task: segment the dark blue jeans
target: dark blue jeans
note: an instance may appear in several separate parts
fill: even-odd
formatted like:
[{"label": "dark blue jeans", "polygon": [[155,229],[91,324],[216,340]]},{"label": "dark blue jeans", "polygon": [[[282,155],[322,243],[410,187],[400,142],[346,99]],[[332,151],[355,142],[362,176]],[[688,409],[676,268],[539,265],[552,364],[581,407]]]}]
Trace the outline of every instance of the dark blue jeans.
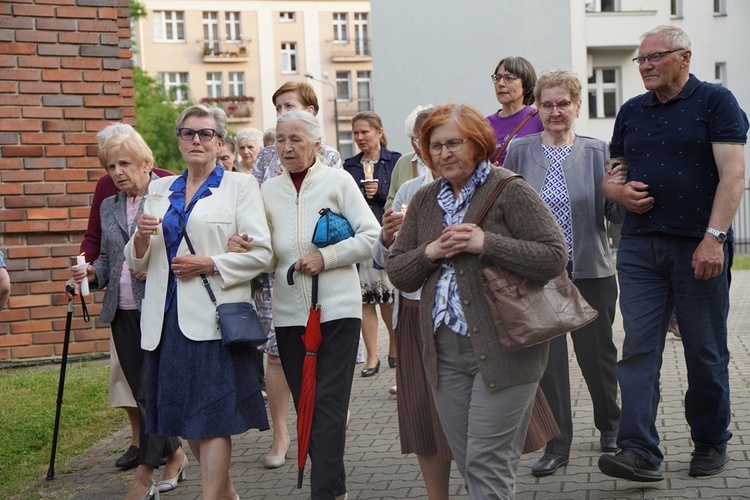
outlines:
[{"label": "dark blue jeans", "polygon": [[692,266],[692,257],[701,239],[654,233],[641,236],[623,235],[617,254],[617,265],[620,288],[620,305],[625,332],[622,356],[616,367],[622,395],[622,412],[617,443],[623,448],[635,450],[656,467],[663,460],[656,423],[660,392],[660,372],[667,328],[673,306],[679,319],[688,377],[688,389],[685,396],[685,412],[694,444],[724,448],[732,435],[728,428],[731,413],[728,374],[727,318],[729,305],[727,273],[727,245],[722,275],[709,280],[696,280]]}]

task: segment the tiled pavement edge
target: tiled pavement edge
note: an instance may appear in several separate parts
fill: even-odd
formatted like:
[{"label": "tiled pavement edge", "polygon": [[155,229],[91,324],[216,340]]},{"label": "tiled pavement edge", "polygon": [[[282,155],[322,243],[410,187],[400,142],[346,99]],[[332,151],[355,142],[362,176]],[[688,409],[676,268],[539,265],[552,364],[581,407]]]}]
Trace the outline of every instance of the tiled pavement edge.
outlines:
[{"label": "tiled pavement edge", "polygon": [[[683,400],[686,387],[686,374],[680,340],[671,335],[667,338],[662,371],[662,400],[658,425],[666,458],[662,468],[665,478],[663,482],[643,484],[610,478],[598,472],[598,433],[595,428],[588,393],[571,349],[571,378],[575,434],[569,465],[548,478],[534,478],[529,471],[541,452],[523,456],[518,473],[517,488],[519,500],[544,499],[621,499],[750,498],[750,337],[750,271],[733,272],[729,326],[732,358],[730,368],[733,415],[731,429],[734,434],[729,447],[730,460],[722,474],[706,478],[691,478],[687,473],[692,447],[684,417]],[[358,377],[362,364],[357,366],[352,394],[346,458],[350,499],[382,499],[427,498],[414,455],[401,456],[398,439],[395,398],[387,391],[394,383],[395,372],[383,361],[379,374],[371,378]],[[24,498],[65,499],[106,499],[123,497],[133,472],[120,472],[112,465],[127,444],[128,430],[123,429],[66,464],[58,464],[56,481],[41,480]],[[270,445],[272,433],[252,431],[234,438],[231,472],[241,499],[303,499],[308,497],[309,476],[302,490],[296,490],[296,440],[294,436],[286,466],[275,470],[265,470],[262,461]],[[172,492],[162,494],[165,499],[200,499],[199,465],[192,459],[187,480]],[[468,499],[454,465],[451,477],[452,499]],[[381,325],[379,348],[382,359],[387,351],[387,334]],[[623,335],[620,316],[615,321],[616,344],[621,347]],[[290,412],[290,430],[294,431],[294,415]]]}]

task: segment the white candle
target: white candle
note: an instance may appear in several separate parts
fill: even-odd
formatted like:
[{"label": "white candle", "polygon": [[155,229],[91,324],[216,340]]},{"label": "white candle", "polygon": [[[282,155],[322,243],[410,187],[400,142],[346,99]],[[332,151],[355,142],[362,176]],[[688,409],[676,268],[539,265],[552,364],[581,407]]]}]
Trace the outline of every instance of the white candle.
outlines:
[{"label": "white candle", "polygon": [[[158,216],[159,205],[161,201],[163,196],[160,194],[155,194],[145,194],[145,200],[144,213],[148,215],[153,215]],[[158,234],[159,232],[158,226],[153,234]]]},{"label": "white candle", "polygon": [[[84,276],[80,284],[80,292],[82,296],[88,296],[90,293],[89,285],[87,276]],[[84,255],[79,255],[75,258],[77,263],[76,267],[83,270],[86,274],[88,264],[86,263]]]}]

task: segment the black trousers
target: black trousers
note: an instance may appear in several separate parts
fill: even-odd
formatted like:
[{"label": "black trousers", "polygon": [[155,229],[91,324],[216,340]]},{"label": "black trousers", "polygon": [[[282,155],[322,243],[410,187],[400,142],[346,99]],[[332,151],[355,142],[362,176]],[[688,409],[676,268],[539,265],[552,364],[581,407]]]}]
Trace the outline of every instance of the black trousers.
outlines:
[{"label": "black trousers", "polygon": [[147,464],[158,467],[162,458],[171,455],[180,447],[179,437],[160,437],[155,434],[149,434],[145,433],[146,423],[146,408],[148,363],[151,352],[141,349],[140,314],[139,310],[125,310],[117,309],[111,325],[115,347],[125,377],[130,387],[138,408],[140,417],[139,450],[139,464]]},{"label": "black trousers", "polygon": [[[612,326],[616,310],[617,286],[615,275],[607,278],[587,279],[576,279],[574,283],[588,303],[600,314],[595,321],[571,333],[577,361],[587,385],[592,400],[595,425],[602,435],[616,436],[619,425],[620,409],[617,403],[617,379],[615,369],[617,358],[617,349],[613,341]],[[549,357],[547,367],[540,383],[561,431],[560,435],[548,442],[544,452],[569,456],[573,434],[567,340],[566,336],[560,336],[550,342]]]},{"label": "black trousers", "polygon": [[[316,378],[317,383],[309,451],[311,466],[311,498],[315,500],[332,499],[347,492],[344,459],[346,432],[346,422],[360,332],[361,319],[346,318],[321,324],[323,339],[318,351]],[[305,349],[301,337],[305,332],[305,327],[276,327],[276,337],[281,361],[296,407],[299,403]]]}]

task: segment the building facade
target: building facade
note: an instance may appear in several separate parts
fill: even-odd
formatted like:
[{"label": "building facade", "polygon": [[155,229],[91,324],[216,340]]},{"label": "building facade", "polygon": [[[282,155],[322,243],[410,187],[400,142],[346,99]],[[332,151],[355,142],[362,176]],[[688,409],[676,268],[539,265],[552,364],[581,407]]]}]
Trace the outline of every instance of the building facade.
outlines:
[{"label": "building facade", "polygon": [[275,125],[276,113],[271,99],[274,91],[286,81],[309,81],[316,89],[321,109],[319,114],[327,143],[338,146],[344,159],[354,153],[349,120],[359,111],[374,109],[370,2],[362,0],[332,1],[264,1],[214,0],[210,2],[190,0],[145,0],[148,16],[139,20],[134,27],[136,46],[135,63],[151,75],[162,80],[175,101],[190,99],[223,107],[227,111],[232,131],[249,126],[264,130]]}]

